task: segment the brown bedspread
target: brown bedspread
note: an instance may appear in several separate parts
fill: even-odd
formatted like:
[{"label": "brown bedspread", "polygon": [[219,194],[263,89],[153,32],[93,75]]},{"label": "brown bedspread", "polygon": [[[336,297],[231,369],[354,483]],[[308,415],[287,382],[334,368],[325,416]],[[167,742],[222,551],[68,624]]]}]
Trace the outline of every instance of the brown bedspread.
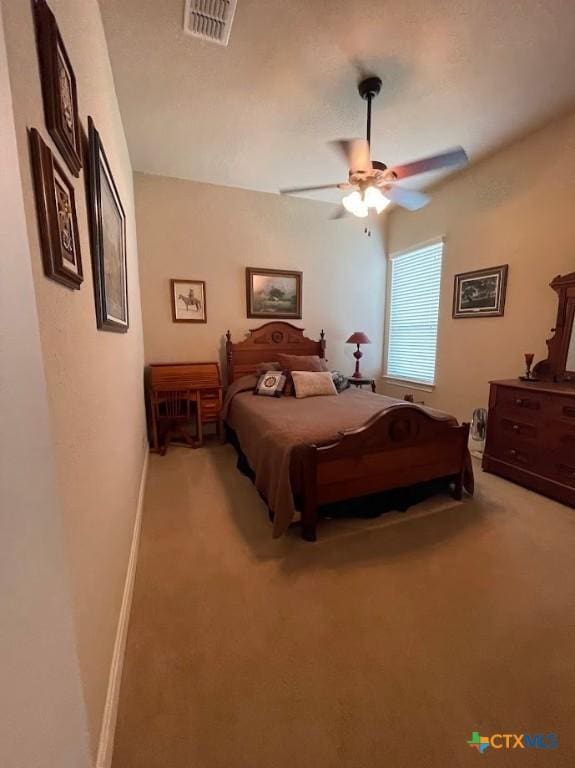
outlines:
[{"label": "brown bedspread", "polygon": [[[313,397],[304,399],[289,397],[274,398],[252,395],[257,377],[247,376],[237,380],[228,390],[224,405],[224,419],[237,435],[241,447],[255,475],[255,486],[265,498],[274,516],[273,537],[281,536],[293,520],[295,510],[294,497],[300,496],[303,471],[298,447],[314,443],[318,444],[336,440],[341,431],[361,426],[375,414],[390,406],[404,401],[353,388],[348,389],[336,396]],[[457,423],[453,416],[428,408],[423,408],[432,415]],[[473,480],[471,462],[469,458],[467,471],[466,488],[472,492]]]}]

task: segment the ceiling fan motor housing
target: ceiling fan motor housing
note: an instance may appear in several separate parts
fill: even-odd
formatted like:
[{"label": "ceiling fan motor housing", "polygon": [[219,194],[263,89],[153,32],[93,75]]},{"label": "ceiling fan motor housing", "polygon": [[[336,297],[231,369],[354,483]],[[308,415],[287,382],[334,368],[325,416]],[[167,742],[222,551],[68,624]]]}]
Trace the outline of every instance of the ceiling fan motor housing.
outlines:
[{"label": "ceiling fan motor housing", "polygon": [[374,76],[362,80],[358,85],[358,90],[363,100],[368,100],[369,97],[373,98],[379,94],[382,84],[382,80],[378,77]]},{"label": "ceiling fan motor housing", "polygon": [[373,168],[370,172],[360,171],[350,172],[348,178],[348,183],[357,186],[362,190],[370,186],[382,187],[394,181],[396,177],[393,171],[388,170],[386,165],[378,161],[372,161]]}]

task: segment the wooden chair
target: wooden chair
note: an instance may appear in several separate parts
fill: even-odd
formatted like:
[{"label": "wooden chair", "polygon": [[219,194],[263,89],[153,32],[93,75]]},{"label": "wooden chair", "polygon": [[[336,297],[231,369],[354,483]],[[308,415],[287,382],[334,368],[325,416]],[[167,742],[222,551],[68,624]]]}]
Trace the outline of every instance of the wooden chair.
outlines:
[{"label": "wooden chair", "polygon": [[196,395],[191,389],[153,389],[151,395],[154,428],[155,426],[154,442],[161,455],[165,455],[168,446],[173,438],[177,435],[181,436],[190,447],[198,447],[199,442],[194,440],[190,430],[191,429]]}]

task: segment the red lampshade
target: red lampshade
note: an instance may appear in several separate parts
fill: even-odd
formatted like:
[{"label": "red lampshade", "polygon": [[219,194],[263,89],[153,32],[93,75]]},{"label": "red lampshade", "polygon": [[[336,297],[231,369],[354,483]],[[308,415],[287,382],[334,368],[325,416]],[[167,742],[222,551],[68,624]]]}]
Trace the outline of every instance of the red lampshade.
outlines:
[{"label": "red lampshade", "polygon": [[364,332],[356,331],[347,339],[346,343],[361,344],[367,344],[371,343],[369,338]]}]

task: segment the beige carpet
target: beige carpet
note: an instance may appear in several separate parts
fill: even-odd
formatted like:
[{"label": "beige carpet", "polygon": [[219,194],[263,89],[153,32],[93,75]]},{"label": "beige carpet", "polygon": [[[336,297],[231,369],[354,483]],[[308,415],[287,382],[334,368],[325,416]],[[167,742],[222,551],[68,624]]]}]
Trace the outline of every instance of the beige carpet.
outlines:
[{"label": "beige carpet", "polygon": [[[141,544],[117,726],[114,768],[401,768],[475,766],[483,761],[500,766],[544,765],[553,768],[575,765],[575,511],[478,471],[476,499],[456,504],[447,495],[424,502],[403,515],[393,512],[375,520],[327,521],[320,525],[317,544],[303,543],[295,533],[273,542],[266,511],[251,483],[235,469],[235,455],[231,447],[214,445],[203,450],[171,449],[166,457],[151,456]],[[558,750],[490,750],[481,756],[465,744],[474,729],[482,733],[557,733]]]}]

